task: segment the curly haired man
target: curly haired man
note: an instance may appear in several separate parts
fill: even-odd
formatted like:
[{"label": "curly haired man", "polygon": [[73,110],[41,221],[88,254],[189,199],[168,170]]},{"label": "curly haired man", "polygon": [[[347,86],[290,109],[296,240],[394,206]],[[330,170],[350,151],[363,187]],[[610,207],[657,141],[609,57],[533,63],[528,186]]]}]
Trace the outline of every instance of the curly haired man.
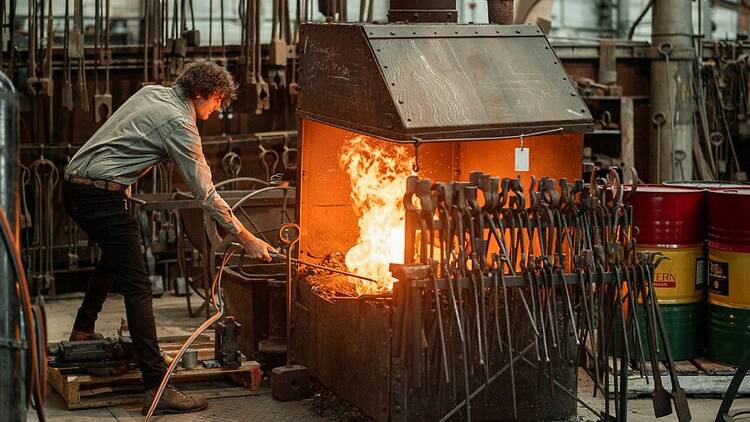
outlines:
[{"label": "curly haired man", "polygon": [[[225,69],[210,61],[200,60],[187,65],[172,87],[155,85],[145,86],[128,99],[73,156],[65,172],[63,191],[63,202],[69,214],[103,251],[102,259],[96,268],[76,317],[70,340],[88,340],[94,338],[94,324],[113,282],[123,295],[129,328],[145,387],[145,407],[149,406],[165,371],[165,366],[160,355],[152,306],[152,288],[142,254],[140,234],[136,220],[127,210],[126,189],[155,164],[172,160],[202,208],[222,227],[239,238],[248,256],[269,260],[274,249],[251,234],[232,213],[229,206],[216,192],[209,167],[203,153],[195,118],[205,120],[215,111],[236,97],[236,84]],[[181,413],[203,410],[208,406],[205,400],[192,398],[170,386],[164,391],[157,412]]]}]

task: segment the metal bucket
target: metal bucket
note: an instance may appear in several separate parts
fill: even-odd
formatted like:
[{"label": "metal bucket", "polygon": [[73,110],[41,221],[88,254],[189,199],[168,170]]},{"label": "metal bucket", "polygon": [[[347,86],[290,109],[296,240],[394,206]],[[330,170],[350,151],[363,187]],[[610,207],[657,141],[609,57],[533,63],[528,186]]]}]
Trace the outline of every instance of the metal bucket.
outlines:
[{"label": "metal bucket", "polygon": [[660,185],[640,185],[632,197],[634,225],[639,228],[638,241],[638,251],[660,252],[670,259],[663,261],[654,273],[654,283],[657,293],[674,358],[680,360],[690,359],[699,355],[702,348],[705,323],[704,298],[706,264],[704,243],[706,220],[705,192],[702,188],[679,187]]},{"label": "metal bucket", "polygon": [[708,354],[711,360],[733,365],[738,365],[744,354],[750,341],[750,219],[750,189],[723,189],[708,192],[708,209],[709,213],[708,236],[709,255],[708,268]]}]

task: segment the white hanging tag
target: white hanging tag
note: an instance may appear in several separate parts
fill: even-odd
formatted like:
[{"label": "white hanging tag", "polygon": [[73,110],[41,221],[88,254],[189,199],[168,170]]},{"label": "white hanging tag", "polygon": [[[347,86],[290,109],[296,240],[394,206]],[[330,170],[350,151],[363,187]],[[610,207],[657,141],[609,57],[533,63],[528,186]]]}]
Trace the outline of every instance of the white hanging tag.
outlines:
[{"label": "white hanging tag", "polygon": [[516,172],[525,172],[529,171],[529,165],[530,153],[529,148],[524,148],[524,136],[522,133],[520,137],[521,144],[520,148],[515,148],[515,152],[514,165]]},{"label": "white hanging tag", "polygon": [[529,148],[515,148],[515,172],[525,172],[529,171]]}]

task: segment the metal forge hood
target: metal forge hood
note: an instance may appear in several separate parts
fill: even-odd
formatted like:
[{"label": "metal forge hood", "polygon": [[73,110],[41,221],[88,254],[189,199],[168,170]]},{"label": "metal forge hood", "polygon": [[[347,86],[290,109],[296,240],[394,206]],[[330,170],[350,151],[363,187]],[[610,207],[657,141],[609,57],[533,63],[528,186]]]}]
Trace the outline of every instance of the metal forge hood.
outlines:
[{"label": "metal forge hood", "polygon": [[300,88],[298,110],[299,116],[374,136],[394,140],[504,137],[562,127],[564,132],[584,132],[592,129],[592,117],[540,28],[532,25],[384,24],[338,23],[309,23],[301,27]]}]

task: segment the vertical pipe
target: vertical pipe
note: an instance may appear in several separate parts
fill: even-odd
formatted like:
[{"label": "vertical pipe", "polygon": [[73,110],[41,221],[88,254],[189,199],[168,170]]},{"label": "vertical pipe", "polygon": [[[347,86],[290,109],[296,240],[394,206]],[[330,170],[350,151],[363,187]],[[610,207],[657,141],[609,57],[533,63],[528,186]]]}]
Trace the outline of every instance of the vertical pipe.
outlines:
[{"label": "vertical pipe", "polygon": [[[662,0],[654,2],[652,12],[652,45],[657,54],[651,61],[651,111],[652,121],[659,121],[659,113],[664,117],[664,124],[651,124],[650,150],[649,177],[652,182],[659,182],[665,180],[692,180],[693,168],[693,158],[692,149],[694,133],[693,122],[694,110],[692,96],[693,72],[692,7],[691,0]],[[652,157],[659,157],[658,161]]]},{"label": "vertical pipe", "polygon": [[610,0],[599,0],[597,3],[599,24],[598,22],[599,31],[601,37],[611,37],[615,24],[613,20],[613,6]]},{"label": "vertical pipe", "polygon": [[630,25],[630,0],[617,0],[617,37],[623,39],[627,37]]},{"label": "vertical pipe", "polygon": [[[17,345],[20,320],[20,306],[17,299],[16,282],[8,252],[0,241],[0,369],[0,421],[26,421],[26,399],[25,394],[26,374],[22,364],[21,351]],[[14,231],[17,231],[18,205],[17,199],[18,145],[17,141],[18,101],[13,84],[4,73],[0,73],[0,206],[5,211]]]},{"label": "vertical pipe", "polygon": [[514,12],[514,0],[487,0],[488,12],[488,17],[489,23],[506,25],[513,24]]},{"label": "vertical pipe", "polygon": [[712,4],[711,0],[699,0],[701,8],[699,8],[700,24],[701,28],[700,30],[704,40],[712,40]]}]

